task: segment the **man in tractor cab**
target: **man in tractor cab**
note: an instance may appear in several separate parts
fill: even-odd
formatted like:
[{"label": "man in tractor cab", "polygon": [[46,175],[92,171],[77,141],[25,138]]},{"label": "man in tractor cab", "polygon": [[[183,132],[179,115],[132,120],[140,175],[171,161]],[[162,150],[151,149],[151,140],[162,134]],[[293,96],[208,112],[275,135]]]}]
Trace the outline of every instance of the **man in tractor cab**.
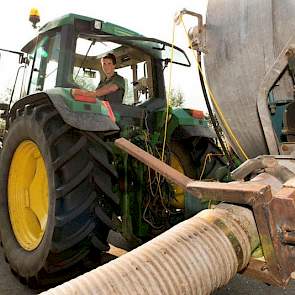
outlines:
[{"label": "man in tractor cab", "polygon": [[122,103],[125,90],[125,83],[124,78],[115,72],[116,63],[116,59],[115,54],[109,53],[103,57],[102,57],[101,61],[102,69],[106,76],[105,78],[101,80],[96,90],[94,91],[90,91],[78,89],[73,89],[72,91],[73,95],[81,95],[94,97],[98,97],[101,99],[116,103]]}]

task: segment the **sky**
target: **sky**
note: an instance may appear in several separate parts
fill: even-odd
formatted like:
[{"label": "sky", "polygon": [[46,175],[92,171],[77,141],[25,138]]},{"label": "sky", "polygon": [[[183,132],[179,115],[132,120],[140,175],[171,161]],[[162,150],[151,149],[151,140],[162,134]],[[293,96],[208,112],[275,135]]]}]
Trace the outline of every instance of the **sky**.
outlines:
[{"label": "sky", "polygon": [[[172,36],[173,20],[176,12],[184,8],[203,14],[205,17],[207,0],[172,0],[168,1],[154,0],[144,1],[136,0],[115,0],[111,1],[87,0],[80,1],[74,0],[11,0],[5,1],[5,5],[0,12],[0,25],[1,31],[0,48],[20,51],[23,46],[37,34],[29,21],[29,13],[31,8],[35,7],[39,10],[41,20],[39,24],[42,25],[51,20],[68,13],[75,13],[99,19],[117,24],[135,31],[149,37],[157,38],[172,43]],[[179,69],[179,67],[173,67],[172,74],[173,88],[182,92],[185,99],[185,107],[195,108],[199,109],[206,110],[205,104],[199,83],[196,65],[192,54],[188,46],[186,37],[182,26],[177,26],[175,33],[175,44],[185,50],[192,63],[192,67]],[[12,83],[11,78],[8,74],[9,70],[7,70],[8,63],[11,69],[16,69],[16,58],[2,53],[0,61],[0,92],[6,87],[7,83]],[[187,15],[184,19],[186,27],[189,28],[197,24],[197,20]]]}]

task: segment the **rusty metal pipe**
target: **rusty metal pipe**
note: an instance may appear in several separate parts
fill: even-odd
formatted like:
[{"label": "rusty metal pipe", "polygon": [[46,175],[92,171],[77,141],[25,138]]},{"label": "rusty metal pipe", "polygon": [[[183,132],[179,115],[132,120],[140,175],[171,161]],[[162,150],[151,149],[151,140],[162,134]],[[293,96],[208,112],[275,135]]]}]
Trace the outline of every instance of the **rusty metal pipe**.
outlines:
[{"label": "rusty metal pipe", "polygon": [[188,220],[181,223],[145,244],[130,252],[102,266],[64,284],[41,294],[63,294],[122,294],[126,295],[139,294],[165,294],[169,295],[178,294],[210,294],[216,289],[224,285],[240,270],[246,267],[253,249],[257,247],[259,241],[254,219],[251,210],[233,205],[222,204],[214,209],[205,210]]}]

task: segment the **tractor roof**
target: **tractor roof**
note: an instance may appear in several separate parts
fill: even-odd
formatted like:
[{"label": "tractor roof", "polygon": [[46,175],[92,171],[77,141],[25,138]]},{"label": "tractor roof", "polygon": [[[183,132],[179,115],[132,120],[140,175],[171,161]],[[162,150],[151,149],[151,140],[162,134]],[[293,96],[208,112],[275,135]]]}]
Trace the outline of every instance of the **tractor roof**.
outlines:
[{"label": "tractor roof", "polygon": [[101,22],[101,31],[114,35],[121,36],[140,36],[140,34],[126,28],[116,25],[112,23],[106,22],[93,18],[71,13],[60,17],[54,20],[47,23],[43,26],[40,28],[39,33],[43,33],[52,29],[68,24],[74,24],[75,20],[83,20],[88,22],[92,22],[97,21]]},{"label": "tractor roof", "polygon": [[[170,60],[171,54],[171,50],[175,49],[174,63],[177,63],[186,66],[190,66],[190,63],[184,51],[181,49],[166,42],[152,38],[147,38],[129,29],[107,22],[102,21],[98,19],[75,14],[67,14],[47,23],[39,29],[39,34],[45,34],[50,31],[66,25],[77,25],[81,27],[81,34],[86,34],[94,40],[98,37],[107,41],[107,38],[112,38],[108,41],[117,41],[122,44],[127,44],[141,49],[155,57],[166,61]],[[39,37],[37,36],[22,48],[22,52],[31,53],[34,51]],[[124,39],[122,42],[122,36]]]},{"label": "tractor roof", "polygon": [[[42,26],[39,30],[39,34],[45,33],[53,29],[66,25],[70,24],[74,25],[75,21],[80,20],[84,21],[95,24],[94,23],[96,20],[100,25],[100,30],[101,32],[117,36],[143,36],[136,32],[115,24],[109,22],[105,22],[97,19],[76,14],[70,13],[53,20],[49,22]],[[21,52],[31,52],[39,37],[35,37],[34,39],[29,42],[22,48]]]}]

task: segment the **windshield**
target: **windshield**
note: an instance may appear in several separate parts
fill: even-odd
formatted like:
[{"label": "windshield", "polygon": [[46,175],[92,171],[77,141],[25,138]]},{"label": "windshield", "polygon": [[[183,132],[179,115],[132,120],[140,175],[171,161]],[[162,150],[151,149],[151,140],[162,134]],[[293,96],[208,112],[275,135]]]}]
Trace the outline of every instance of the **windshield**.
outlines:
[{"label": "windshield", "polygon": [[[132,36],[126,36],[122,37],[105,35],[90,35],[82,35],[80,37],[95,40],[99,40],[100,42],[105,41],[110,41],[133,46],[140,49],[156,58],[167,61],[171,61],[171,57],[172,45],[163,41],[157,39],[151,38]],[[174,46],[173,59],[173,63],[189,67],[191,64],[185,52],[181,48]]]},{"label": "windshield", "polygon": [[123,103],[131,105],[142,103],[150,99],[154,94],[155,86],[153,83],[153,69],[150,55],[131,45],[121,44],[107,40],[94,40],[91,38],[84,39],[86,38],[77,37],[74,66],[72,76],[73,80],[76,84],[80,88],[92,91],[96,89],[101,81],[105,80],[105,74],[103,71],[101,64],[101,58],[108,53],[113,53],[116,57],[116,73],[123,77],[125,82],[125,88],[124,92]]},{"label": "windshield", "polygon": [[[116,65],[115,72],[124,78],[125,84],[123,103],[131,105],[143,103],[158,95],[165,87],[165,80],[161,78],[163,75],[164,69],[170,61],[171,55],[172,45],[156,39],[140,37],[121,37],[110,35],[81,34],[76,38],[76,43],[74,65],[72,73],[72,81],[80,88],[92,91],[105,81],[106,77],[101,65],[101,59],[109,53],[113,54],[116,59]],[[184,51],[174,46],[173,62],[183,68],[191,65]]]}]

